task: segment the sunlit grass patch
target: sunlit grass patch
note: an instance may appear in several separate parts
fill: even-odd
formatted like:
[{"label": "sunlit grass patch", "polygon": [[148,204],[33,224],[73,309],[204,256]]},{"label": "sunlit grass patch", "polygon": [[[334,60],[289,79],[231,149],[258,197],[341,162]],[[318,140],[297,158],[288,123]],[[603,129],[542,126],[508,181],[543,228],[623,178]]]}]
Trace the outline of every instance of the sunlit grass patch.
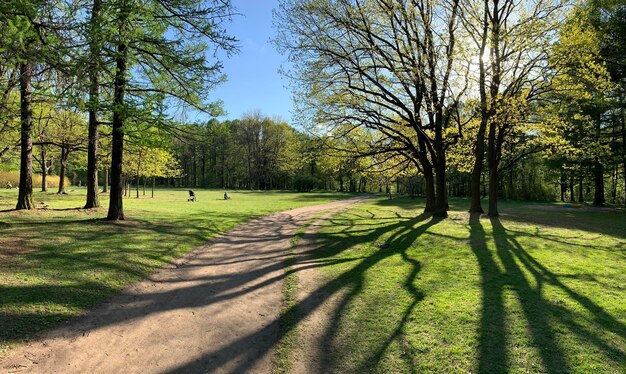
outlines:
[{"label": "sunlit grass patch", "polygon": [[77,315],[109,295],[146,276],[156,268],[164,265],[217,235],[255,217],[273,212],[346,198],[349,194],[327,193],[300,194],[276,191],[265,192],[229,191],[232,199],[225,201],[221,190],[196,190],[197,202],[187,202],[187,189],[159,189],[154,199],[140,194],[140,198],[124,198],[126,220],[118,222],[105,221],[107,194],[100,196],[105,207],[92,210],[84,210],[85,189],[72,187],[67,195],[36,192],[33,198],[38,209],[30,211],[14,211],[17,190],[0,189],[0,352],[16,342],[29,338],[69,317]]},{"label": "sunlit grass patch", "polygon": [[421,214],[423,208],[421,200],[399,199],[381,199],[362,204],[328,221],[318,236],[317,258],[328,264],[321,269],[329,284],[337,284],[340,299],[331,317],[333,325],[326,328],[326,351],[330,356],[328,371],[360,373],[463,372],[626,372],[626,213],[615,211],[545,209],[541,206],[501,202],[501,218],[471,217],[465,212],[467,200],[453,200],[450,218],[440,220]]}]

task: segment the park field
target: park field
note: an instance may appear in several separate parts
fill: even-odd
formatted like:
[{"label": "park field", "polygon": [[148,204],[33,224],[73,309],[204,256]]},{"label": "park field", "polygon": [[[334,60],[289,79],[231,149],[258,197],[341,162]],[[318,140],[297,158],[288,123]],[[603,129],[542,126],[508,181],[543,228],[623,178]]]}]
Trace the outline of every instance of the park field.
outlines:
[{"label": "park field", "polygon": [[154,198],[143,196],[124,199],[126,221],[110,222],[103,220],[107,213],[108,195],[101,195],[102,208],[91,210],[80,209],[84,204],[86,189],[71,187],[68,195],[34,192],[34,200],[38,209],[31,211],[14,211],[18,190],[0,190],[0,354],[15,343],[28,339],[66,319],[80,314],[109,295],[118,291],[217,235],[255,217],[270,213],[308,205],[319,204],[345,198],[351,195],[338,193],[312,193],[229,191],[232,199],[225,202],[222,190],[196,190],[197,203],[187,202],[188,190],[158,189]]},{"label": "park field", "polygon": [[453,373],[470,372],[493,373],[626,373],[626,215],[624,211],[568,208],[557,204],[527,204],[502,202],[500,218],[468,216],[468,200],[452,200],[450,218],[441,220],[422,214],[422,201],[405,198],[389,200],[379,198],[366,202],[325,222],[320,233],[313,237],[314,261],[326,279],[315,292],[321,295],[337,297],[323,339],[327,356],[325,372],[358,373]]},{"label": "park field", "polygon": [[[626,211],[615,209],[571,208],[558,204],[502,202],[500,218],[470,216],[466,211],[467,199],[452,199],[449,219],[437,219],[424,214],[422,199],[374,197],[322,222],[318,234],[297,233],[303,246],[312,246],[313,251],[290,259],[291,269],[314,266],[322,276],[311,300],[330,300],[328,324],[321,327],[324,372],[357,373],[390,373],[455,372],[626,373]],[[100,301],[219,234],[259,215],[349,197],[339,193],[231,192],[232,200],[224,201],[220,190],[198,190],[198,203],[187,203],[187,190],[157,190],[156,197],[125,198],[126,221],[112,223],[103,220],[107,208],[83,211],[84,189],[76,189],[65,196],[36,192],[35,200],[40,209],[28,212],[12,210],[17,191],[0,190],[0,350],[4,350],[85,311]],[[296,342],[300,322],[306,317],[297,300],[290,300],[285,317],[295,323]],[[298,347],[286,351],[284,360],[298,361]],[[297,270],[289,285],[297,289]]]}]

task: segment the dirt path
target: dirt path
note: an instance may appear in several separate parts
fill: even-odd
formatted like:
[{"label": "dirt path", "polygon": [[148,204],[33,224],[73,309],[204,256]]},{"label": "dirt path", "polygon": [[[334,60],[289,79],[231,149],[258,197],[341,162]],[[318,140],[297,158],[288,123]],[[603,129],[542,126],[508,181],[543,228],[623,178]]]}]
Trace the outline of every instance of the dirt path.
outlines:
[{"label": "dirt path", "polygon": [[227,373],[240,372],[271,373],[273,347],[278,337],[278,323],[281,306],[281,286],[284,275],[284,261],[291,244],[290,239],[300,226],[323,211],[340,211],[365,198],[354,198],[348,200],[290,210],[256,219],[228,232],[195,250],[175,265],[161,270],[110,299],[84,316],[73,320],[66,326],[50,332],[38,340],[13,349],[0,362],[2,372],[55,373],[190,373],[206,372]]}]

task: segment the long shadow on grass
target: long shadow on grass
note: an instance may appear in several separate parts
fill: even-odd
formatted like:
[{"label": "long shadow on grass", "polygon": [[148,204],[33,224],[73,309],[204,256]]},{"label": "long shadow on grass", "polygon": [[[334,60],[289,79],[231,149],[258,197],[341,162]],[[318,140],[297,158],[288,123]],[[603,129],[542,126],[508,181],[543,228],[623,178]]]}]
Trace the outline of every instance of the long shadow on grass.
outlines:
[{"label": "long shadow on grass", "polygon": [[600,235],[608,235],[617,238],[626,239],[626,213],[622,211],[592,211],[570,210],[549,210],[542,209],[542,206],[525,205],[517,209],[512,210],[513,214],[504,214],[501,216],[505,219],[527,224],[536,224],[544,226],[556,228],[573,229],[596,233]]},{"label": "long shadow on grass", "polygon": [[[380,344],[376,349],[369,353],[369,357],[363,361],[357,372],[365,372],[372,369],[381,359],[391,344],[399,338],[408,319],[418,302],[423,299],[423,294],[414,285],[415,279],[421,268],[419,262],[411,258],[406,252],[417,238],[440,220],[433,218],[424,222],[430,216],[423,214],[412,219],[399,220],[396,216],[396,223],[380,226],[373,230],[347,230],[351,236],[347,238],[342,238],[335,235],[323,234],[314,234],[311,239],[314,243],[310,255],[311,260],[332,257],[356,244],[378,242],[380,237],[388,232],[393,233],[383,242],[378,244],[379,250],[372,255],[365,258],[354,267],[327,283],[332,294],[342,292],[341,297],[329,319],[330,323],[322,339],[320,351],[325,353],[319,368],[320,372],[331,372],[338,362],[333,361],[334,357],[331,352],[333,341],[339,330],[339,324],[349,305],[362,293],[365,280],[365,273],[385,259],[399,254],[404,261],[410,264],[411,268],[402,286],[410,292],[411,303],[403,312],[396,326]],[[302,302],[296,312],[301,314],[300,319],[316,310],[329,296],[320,289],[313,293],[312,297]],[[309,255],[298,260],[302,263],[309,261]],[[357,223],[349,219],[350,224],[345,228],[351,227]],[[363,235],[363,231],[370,234]]]},{"label": "long shadow on grass", "polygon": [[[10,281],[13,276],[38,277],[37,283],[45,282],[50,284],[22,285],[16,282],[10,283],[0,282],[0,344],[11,343],[30,338],[39,332],[48,329],[121,289],[121,285],[144,278],[154,270],[180,254],[179,244],[191,242],[202,244],[221,230],[202,219],[190,216],[184,221],[155,222],[135,220],[119,223],[113,223],[98,219],[62,219],[45,217],[37,220],[19,220],[9,223],[0,222],[0,274]],[[221,214],[216,220],[241,220],[235,213],[231,215]],[[152,245],[146,245],[146,241],[151,241]]]},{"label": "long shadow on grass", "polygon": [[[478,370],[482,373],[507,372],[510,368],[510,362],[506,348],[507,344],[506,313],[504,296],[507,291],[515,292],[520,302],[522,311],[528,327],[532,344],[538,351],[545,371],[549,373],[569,372],[571,365],[565,356],[556,333],[555,321],[565,326],[584,341],[593,344],[610,360],[623,364],[626,359],[623,351],[577,322],[575,313],[564,307],[550,302],[543,297],[543,287],[548,284],[556,287],[583,306],[595,319],[595,323],[605,330],[609,330],[622,338],[626,338],[626,327],[587,297],[576,292],[561,282],[558,277],[531,256],[505,228],[497,217],[491,219],[493,242],[495,246],[495,253],[487,247],[487,238],[478,215],[473,215],[470,219],[471,247],[477,259],[480,270],[483,302],[479,339],[479,355]],[[529,271],[538,286],[533,287],[526,277],[524,271]],[[502,271],[497,264],[498,260],[504,266]]]},{"label": "long shadow on grass", "polygon": [[[0,342],[14,342],[19,339],[28,338],[70,316],[72,312],[60,313],[45,311],[30,313],[20,308],[20,305],[54,305],[60,303],[72,309],[81,309],[102,300],[106,296],[120,289],[110,282],[120,277],[126,285],[130,279],[138,280],[163,263],[168,254],[162,251],[171,250],[169,241],[162,241],[164,233],[172,240],[189,240],[189,235],[198,234],[197,240],[205,241],[211,230],[199,220],[192,232],[180,230],[182,225],[172,222],[168,224],[131,223],[111,224],[96,220],[81,221],[80,232],[67,233],[63,229],[77,222],[44,220],[16,225],[11,234],[32,234],[31,240],[38,242],[53,233],[62,233],[74,239],[63,246],[59,245],[37,248],[20,256],[21,266],[43,269],[47,273],[55,273],[60,284],[43,287],[10,285],[0,289],[0,299],[3,303],[0,309],[0,326],[14,326],[10,328],[0,328]],[[196,266],[217,266],[234,262],[243,263],[258,261],[259,266],[251,265],[249,270],[235,273],[219,273],[201,278],[194,276],[186,280],[184,271],[167,278],[151,278],[153,282],[176,283],[192,281],[193,285],[149,293],[122,293],[107,302],[107,307],[95,319],[88,316],[77,325],[87,329],[95,329],[143,318],[150,315],[170,310],[206,306],[241,296],[280,281],[284,278],[284,263],[279,259],[287,254],[283,248],[244,255],[242,249],[254,242],[289,240],[291,236],[282,232],[282,228],[300,224],[288,215],[279,215],[273,220],[250,221],[247,225],[253,234],[243,235],[226,233],[213,241],[230,247],[226,253],[190,259],[182,268],[189,270]],[[143,242],[140,250],[134,249],[133,242],[139,239],[133,234],[149,235],[158,232],[158,249],[146,250]],[[307,267],[318,267],[351,260],[328,259],[324,262],[307,264]],[[268,351],[274,343],[264,337],[257,340],[262,351]],[[107,274],[107,285],[90,281],[101,272]],[[71,327],[63,332],[70,336],[82,333]],[[208,366],[202,362],[189,369],[202,371]],[[278,325],[275,320],[263,331],[270,331]],[[235,358],[233,350],[226,354],[229,360]],[[185,222],[187,227],[197,222],[191,219]],[[81,250],[87,245],[91,250]],[[65,286],[69,281],[73,286]],[[94,247],[92,241],[99,244]]]},{"label": "long shadow on grass", "polygon": [[[404,283],[412,295],[413,301],[400,320],[397,327],[371,356],[370,360],[380,359],[388,346],[402,331],[404,325],[414,307],[423,297],[413,284],[414,279],[420,268],[419,263],[407,257],[405,252],[418,236],[439,221],[433,219],[414,227],[428,218],[425,214],[418,217],[377,227],[364,235],[350,236],[350,225],[342,233],[349,235],[325,234],[316,234],[313,248],[297,257],[295,266],[300,271],[306,268],[327,266],[342,262],[362,260],[345,272],[323,284],[304,299],[287,310],[281,318],[292,323],[279,329],[279,320],[274,321],[262,329],[241,337],[216,351],[208,353],[171,371],[171,373],[210,372],[219,368],[229,362],[236,360],[239,364],[232,372],[249,372],[256,361],[273,347],[273,342],[260,343],[253,352],[243,350],[239,347],[246,347],[249,341],[262,341],[269,331],[277,331],[279,340],[333,295],[340,294],[341,299],[334,313],[334,321],[338,319],[347,305],[357,296],[362,288],[366,273],[383,260],[395,255],[400,255],[413,266]],[[338,254],[355,245],[372,243],[389,232],[395,232],[376,253],[361,259],[332,259]],[[337,325],[333,323],[326,332],[324,341],[331,342],[337,331]],[[328,361],[322,363],[323,373],[332,363]],[[363,361],[364,366],[369,364]]]}]

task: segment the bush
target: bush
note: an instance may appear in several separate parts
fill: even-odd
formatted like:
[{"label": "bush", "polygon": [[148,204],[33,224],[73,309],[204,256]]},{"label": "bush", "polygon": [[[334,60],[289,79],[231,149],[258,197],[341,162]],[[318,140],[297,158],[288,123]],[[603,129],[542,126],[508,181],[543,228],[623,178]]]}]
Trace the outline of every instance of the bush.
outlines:
[{"label": "bush", "polygon": [[295,187],[298,192],[309,192],[318,186],[320,182],[320,180],[310,175],[300,175],[295,178]]},{"label": "bush", "polygon": [[[10,182],[13,188],[20,186],[19,185],[19,172],[15,171],[11,172],[0,172],[0,188],[6,188]],[[58,188],[60,179],[59,176],[51,175],[47,175],[47,184],[49,188]],[[36,188],[41,186],[41,182],[42,178],[41,174],[33,174],[33,187]],[[65,186],[67,187],[71,186],[69,179],[66,176],[65,181]]]}]

